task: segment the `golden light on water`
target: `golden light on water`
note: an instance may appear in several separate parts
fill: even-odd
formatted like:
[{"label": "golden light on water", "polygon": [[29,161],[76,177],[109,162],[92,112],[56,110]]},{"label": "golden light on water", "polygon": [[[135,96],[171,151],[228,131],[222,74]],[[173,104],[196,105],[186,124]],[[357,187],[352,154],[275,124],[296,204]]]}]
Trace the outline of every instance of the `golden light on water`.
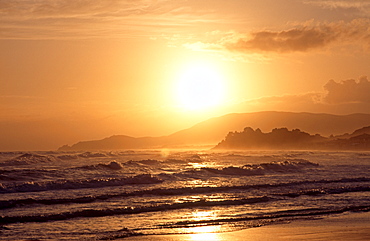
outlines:
[{"label": "golden light on water", "polygon": [[207,219],[211,217],[215,217],[217,215],[212,211],[196,211],[198,212],[193,212],[192,214],[194,218],[192,219],[198,220],[202,220]]},{"label": "golden light on water", "polygon": [[189,237],[190,239],[188,240],[197,241],[217,241],[221,240],[221,234],[220,236],[217,232],[221,231],[219,226],[201,226],[203,227],[199,227],[191,228],[191,231],[195,233],[194,234],[190,234]]},{"label": "golden light on water", "polygon": [[[196,241],[217,241],[221,240],[221,236],[218,233],[221,231],[220,226],[200,226],[196,227],[188,228],[187,232],[190,232],[189,236],[189,240]],[[188,218],[195,221],[208,220],[213,219],[218,215],[213,211],[195,211],[190,214]]]}]

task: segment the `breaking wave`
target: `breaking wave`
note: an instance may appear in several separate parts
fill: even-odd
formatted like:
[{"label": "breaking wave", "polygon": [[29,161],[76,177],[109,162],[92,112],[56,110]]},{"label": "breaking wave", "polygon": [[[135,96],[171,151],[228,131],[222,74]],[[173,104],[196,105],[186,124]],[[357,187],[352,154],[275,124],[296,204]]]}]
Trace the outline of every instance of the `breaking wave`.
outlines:
[{"label": "breaking wave", "polygon": [[54,161],[58,159],[57,158],[51,155],[46,156],[44,155],[33,154],[29,153],[25,153],[15,158],[0,163],[0,166],[9,166],[28,165],[40,163],[49,163]]},{"label": "breaking wave", "polygon": [[307,168],[317,167],[320,165],[306,160],[300,159],[295,159],[293,160],[278,161],[267,163],[258,164],[250,165],[252,164],[245,165],[241,167],[236,167],[232,166],[221,168],[217,168],[203,167],[198,170],[193,170],[185,171],[185,174],[201,172],[206,172],[219,175],[237,175],[242,176],[263,175],[273,173],[285,173],[298,172],[303,170]]},{"label": "breaking wave", "polygon": [[27,182],[19,184],[9,185],[4,185],[0,186],[0,193],[25,192],[33,192],[53,190],[68,189],[93,188],[98,188],[112,186],[118,186],[132,184],[150,184],[163,182],[163,180],[157,177],[153,176],[149,174],[142,174],[131,177],[119,178],[96,179],[84,180],[60,180],[45,182]]},{"label": "breaking wave", "polygon": [[361,183],[357,186],[353,187],[345,187],[341,186],[336,188],[327,188],[323,187],[317,188],[312,188],[283,193],[279,192],[272,192],[271,196],[284,196],[292,198],[298,197],[304,195],[314,195],[337,194],[355,192],[365,192],[370,191],[370,186],[360,184],[370,181],[370,178],[354,178],[352,179],[320,180],[316,181],[310,181],[294,182],[271,184],[262,184],[235,186],[213,187],[202,187],[164,188],[160,188],[128,192],[124,192],[112,194],[106,194],[93,196],[91,195],[83,197],[69,198],[39,199],[33,198],[9,200],[5,201],[0,201],[0,209],[6,209],[21,206],[37,204],[50,205],[72,203],[89,203],[102,200],[106,200],[114,198],[119,198],[141,196],[147,195],[156,196],[168,196],[185,195],[204,194],[233,192],[237,190],[248,190],[271,189],[285,187],[292,187],[293,191],[298,186],[305,186],[313,184],[320,186],[324,184],[331,184],[340,183],[344,184],[351,183]]},{"label": "breaking wave", "polygon": [[[137,207],[127,207],[111,209],[87,209],[68,212],[44,215],[5,216],[0,217],[0,223],[6,224],[15,223],[38,222],[44,222],[66,220],[81,217],[100,217],[130,214],[137,214],[151,212],[156,212],[192,208],[197,208],[221,206],[242,205],[248,204],[251,205],[259,203],[273,201],[277,199],[264,196],[260,197],[233,200],[213,201],[201,200],[197,201],[158,205]],[[175,225],[194,224],[202,224],[218,222],[236,222],[253,220],[285,218],[290,217],[303,217],[320,215],[341,213],[351,211],[370,211],[370,206],[346,206],[348,207],[336,208],[338,209],[332,208],[327,209],[323,208],[315,208],[281,211],[266,213],[258,213],[244,217],[236,218],[219,218],[214,220],[186,221],[179,222]],[[173,223],[170,227],[174,227]]]},{"label": "breaking wave", "polygon": [[101,169],[118,170],[123,169],[123,168],[122,164],[116,161],[112,161],[109,163],[101,163],[94,165],[89,165],[85,166],[75,168],[77,169],[86,169],[90,170]]},{"label": "breaking wave", "polygon": [[243,217],[231,218],[221,218],[208,220],[190,221],[181,221],[173,224],[167,225],[162,225],[162,228],[171,227],[171,228],[178,227],[183,227],[181,228],[190,227],[194,227],[194,225],[200,225],[215,224],[219,225],[223,223],[228,223],[246,221],[250,221],[271,220],[275,221],[278,219],[288,219],[304,217],[313,217],[321,215],[337,214],[347,212],[365,212],[370,211],[370,206],[359,206],[353,205],[340,208],[331,208],[327,209],[323,208],[312,208],[292,210],[279,211],[275,212],[262,213]]},{"label": "breaking wave", "polygon": [[233,205],[237,205],[252,204],[271,201],[275,199],[264,196],[264,197],[251,198],[243,199],[232,200],[214,201],[203,200],[187,202],[168,204],[155,205],[151,206],[135,207],[128,207],[112,209],[102,209],[98,210],[94,209],[88,209],[56,214],[44,215],[16,216],[0,217],[0,223],[7,223],[30,222],[43,222],[61,220],[65,220],[78,217],[97,217],[118,215],[129,214],[136,214],[148,212],[155,212],[160,211],[180,209],[189,208],[196,208],[216,206]]},{"label": "breaking wave", "polygon": [[96,152],[85,152],[80,154],[77,156],[84,158],[92,158],[100,157],[104,157],[108,156],[104,153]]}]

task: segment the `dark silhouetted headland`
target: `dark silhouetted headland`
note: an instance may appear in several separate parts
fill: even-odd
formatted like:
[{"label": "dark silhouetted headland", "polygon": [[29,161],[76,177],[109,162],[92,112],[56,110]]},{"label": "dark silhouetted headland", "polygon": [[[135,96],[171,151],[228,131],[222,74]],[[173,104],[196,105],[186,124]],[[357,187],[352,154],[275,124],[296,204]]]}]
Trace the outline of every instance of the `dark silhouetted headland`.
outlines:
[{"label": "dark silhouetted headland", "polygon": [[241,149],[245,150],[268,149],[274,149],[317,150],[329,150],[333,149],[338,150],[370,150],[370,127],[365,127],[350,134],[344,135],[339,138],[335,137],[327,138],[318,134],[312,135],[297,129],[289,130],[286,128],[277,128],[268,133],[264,133],[259,129],[254,130],[247,126],[242,132],[229,132],[225,139],[218,144],[214,149]]},{"label": "dark silhouetted headland", "polygon": [[229,132],[225,139],[218,144],[214,149],[301,149],[310,146],[310,147],[316,143],[322,142],[326,139],[320,135],[311,135],[298,129],[290,131],[286,128],[275,128],[270,132],[264,133],[259,129],[254,130],[250,127],[246,127],[243,131],[239,132]]}]

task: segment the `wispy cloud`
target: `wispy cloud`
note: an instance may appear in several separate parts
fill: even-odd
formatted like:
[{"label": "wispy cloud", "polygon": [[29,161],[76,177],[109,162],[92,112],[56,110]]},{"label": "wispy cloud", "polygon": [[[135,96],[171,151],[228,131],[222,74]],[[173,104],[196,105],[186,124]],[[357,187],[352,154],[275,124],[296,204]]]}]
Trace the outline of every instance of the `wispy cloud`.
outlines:
[{"label": "wispy cloud", "polygon": [[2,23],[0,29],[0,38],[46,39],[61,38],[80,38],[103,37],[130,37],[140,35],[146,35],[150,36],[154,33],[158,33],[165,30],[175,32],[176,28],[183,26],[190,26],[196,23],[217,20],[217,18],[211,16],[211,13],[203,10],[195,10],[185,4],[187,2],[183,0],[176,1],[164,0],[149,1],[151,0],[112,0],[108,1],[102,0],[36,0],[32,1],[22,0],[0,0],[0,18]]},{"label": "wispy cloud", "polygon": [[340,9],[357,10],[358,12],[369,13],[370,11],[370,2],[367,0],[349,0],[351,1],[345,0],[308,0],[304,1],[305,4],[309,4],[319,6],[323,8],[336,9]]},{"label": "wispy cloud", "polygon": [[12,0],[14,1],[0,0],[0,10],[4,16],[15,18],[28,19],[39,19],[46,18],[50,19],[67,18],[84,18],[105,17],[126,16],[135,14],[144,14],[146,13],[160,10],[160,4],[167,0],[158,1],[138,0],[133,1],[131,0],[112,0],[108,1],[98,0],[93,1],[89,0],[36,0],[32,1],[22,0]]},{"label": "wispy cloud", "polygon": [[289,95],[271,96],[267,96],[255,99],[248,100],[243,102],[243,106],[250,107],[262,108],[267,107],[265,108],[270,109],[273,107],[279,107],[277,108],[283,107],[289,109],[295,106],[301,108],[304,106],[306,107],[312,105],[321,104],[323,99],[324,95],[323,93],[316,93],[308,93]]}]

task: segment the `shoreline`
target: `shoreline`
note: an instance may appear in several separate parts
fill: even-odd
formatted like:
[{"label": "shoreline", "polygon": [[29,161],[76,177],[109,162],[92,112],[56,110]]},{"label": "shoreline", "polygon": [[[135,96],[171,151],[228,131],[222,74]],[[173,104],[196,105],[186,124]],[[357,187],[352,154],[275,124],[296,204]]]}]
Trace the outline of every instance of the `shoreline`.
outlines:
[{"label": "shoreline", "polygon": [[242,241],[246,240],[251,241],[257,241],[272,240],[277,241],[300,240],[351,240],[355,241],[370,240],[370,212],[365,212],[357,213],[351,212],[327,216],[323,216],[313,220],[297,220],[286,223],[273,224],[259,227],[251,228],[232,232],[203,234],[187,234],[140,236],[132,237],[121,239],[127,241],[137,241],[141,240],[154,241],[232,241]]}]

